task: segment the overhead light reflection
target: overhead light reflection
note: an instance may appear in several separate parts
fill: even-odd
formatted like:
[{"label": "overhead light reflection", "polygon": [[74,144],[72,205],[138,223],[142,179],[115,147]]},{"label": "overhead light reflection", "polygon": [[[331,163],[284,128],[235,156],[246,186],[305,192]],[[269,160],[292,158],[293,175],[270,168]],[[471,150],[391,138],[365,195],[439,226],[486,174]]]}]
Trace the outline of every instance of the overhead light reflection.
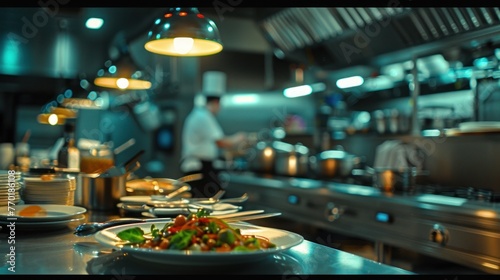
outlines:
[{"label": "overhead light reflection", "polygon": [[85,24],[88,29],[100,29],[102,26],[104,22],[102,18],[89,18],[86,22],[86,24]]},{"label": "overhead light reflection", "polygon": [[303,85],[292,87],[286,88],[283,92],[284,97],[293,98],[310,95],[310,94],[323,91],[326,89],[326,85],[323,83],[316,83],[314,84],[307,85]]},{"label": "overhead light reflection", "polygon": [[234,94],[231,99],[231,103],[235,105],[248,104],[254,104],[258,102],[259,98],[260,97],[256,94]]},{"label": "overhead light reflection", "polygon": [[455,206],[460,206],[464,204],[467,200],[468,199],[463,198],[451,197],[440,195],[430,195],[424,194],[417,198],[418,201],[430,203],[443,204]]},{"label": "overhead light reflection", "polygon": [[360,76],[350,76],[352,77],[348,77],[337,80],[336,85],[338,88],[342,88],[341,89],[354,87],[362,85],[364,83],[364,79]]}]

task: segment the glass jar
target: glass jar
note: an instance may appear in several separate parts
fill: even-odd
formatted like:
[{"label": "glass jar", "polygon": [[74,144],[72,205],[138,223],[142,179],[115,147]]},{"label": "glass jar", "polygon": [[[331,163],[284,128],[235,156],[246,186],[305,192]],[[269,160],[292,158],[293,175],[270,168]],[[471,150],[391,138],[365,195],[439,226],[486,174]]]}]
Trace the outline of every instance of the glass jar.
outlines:
[{"label": "glass jar", "polygon": [[110,146],[104,144],[96,146],[81,151],[80,166],[80,171],[84,173],[101,173],[114,166],[115,163],[114,154]]}]

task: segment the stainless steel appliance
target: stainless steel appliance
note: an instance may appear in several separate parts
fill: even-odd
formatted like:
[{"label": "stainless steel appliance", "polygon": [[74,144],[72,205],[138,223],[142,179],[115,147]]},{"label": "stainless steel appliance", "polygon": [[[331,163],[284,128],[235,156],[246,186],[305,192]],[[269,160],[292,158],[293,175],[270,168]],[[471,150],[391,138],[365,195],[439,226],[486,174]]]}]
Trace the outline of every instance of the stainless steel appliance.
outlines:
[{"label": "stainless steel appliance", "polygon": [[493,274],[500,274],[500,194],[487,189],[455,188],[430,185],[416,187],[414,193],[385,193],[373,187],[304,178],[295,178],[275,176],[262,176],[252,173],[227,173],[227,191],[235,190],[249,193],[248,203],[281,211],[284,217],[342,234],[374,241],[379,261],[384,261],[384,245],[394,246],[455,263]]}]

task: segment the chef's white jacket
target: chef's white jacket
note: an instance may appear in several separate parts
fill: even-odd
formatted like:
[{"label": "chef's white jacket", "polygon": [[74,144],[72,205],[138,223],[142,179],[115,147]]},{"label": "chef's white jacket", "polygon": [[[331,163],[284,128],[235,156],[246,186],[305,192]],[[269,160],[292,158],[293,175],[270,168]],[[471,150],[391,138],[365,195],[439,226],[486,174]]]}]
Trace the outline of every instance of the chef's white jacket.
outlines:
[{"label": "chef's white jacket", "polygon": [[180,170],[184,172],[196,171],[201,169],[201,160],[212,161],[216,160],[219,154],[219,150],[216,144],[216,141],[223,138],[224,136],[223,130],[213,114],[206,107],[195,107],[187,117],[184,123],[184,127],[182,133],[182,153]]}]

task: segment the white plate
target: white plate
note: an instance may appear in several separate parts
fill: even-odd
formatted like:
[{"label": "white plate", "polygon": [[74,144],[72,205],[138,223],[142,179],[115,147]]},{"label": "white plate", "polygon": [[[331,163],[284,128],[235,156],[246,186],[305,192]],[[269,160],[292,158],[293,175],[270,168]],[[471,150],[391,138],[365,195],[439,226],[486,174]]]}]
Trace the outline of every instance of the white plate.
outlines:
[{"label": "white plate", "polygon": [[[52,230],[67,227],[72,223],[76,222],[80,222],[85,219],[85,215],[79,215],[69,219],[54,221],[43,221],[27,222],[15,221],[15,230]],[[0,225],[5,226],[9,225],[12,221],[6,221],[0,220]]]},{"label": "white plate", "polygon": [[[0,178],[8,178],[9,176],[10,175],[8,170],[0,170]],[[17,178],[21,177],[21,172],[15,172],[15,177]]]},{"label": "white plate", "polygon": [[112,227],[101,231],[95,234],[95,239],[103,245],[115,248],[129,253],[133,257],[144,260],[157,263],[194,266],[221,265],[250,262],[263,259],[269,256],[288,249],[301,243],[304,239],[301,235],[284,230],[257,226],[246,223],[230,223],[231,226],[241,229],[241,233],[247,235],[256,235],[268,238],[272,243],[276,244],[276,248],[249,252],[211,252],[179,250],[157,250],[145,248],[133,248],[125,246],[121,246],[116,242],[120,239],[115,235],[121,231],[136,227],[142,228],[145,232],[149,232],[152,224],[156,224],[157,227],[162,227],[164,223],[154,222],[146,222],[148,223],[131,224]]},{"label": "white plate", "polygon": [[22,182],[22,181],[20,177],[17,177],[13,180],[7,178],[1,177],[0,178],[0,182],[3,186],[4,183],[5,185],[10,182],[10,183],[14,182],[12,183],[16,183],[18,184]]},{"label": "white plate", "polygon": [[[62,205],[52,204],[25,204],[23,205],[17,205],[13,207],[0,207],[0,220],[5,221],[9,218],[17,217],[16,223],[21,222],[39,222],[60,221],[69,220],[73,218],[86,212],[86,208],[75,206]],[[38,206],[46,210],[46,215],[42,216],[35,216],[31,217],[19,216],[19,212],[27,207],[35,205]],[[12,208],[16,209],[14,213],[9,213],[12,209]]]},{"label": "white plate", "polygon": [[72,181],[73,180],[75,180],[75,178],[58,178],[56,177],[49,180],[43,180],[39,177],[25,177],[24,180],[25,183],[41,184],[44,185],[49,183],[64,184],[65,184]]},{"label": "white plate", "polygon": [[21,198],[20,197],[20,196],[19,192],[15,192],[14,194],[10,193],[8,194],[10,195],[0,195],[0,200],[12,200],[12,198],[17,199]]},{"label": "white plate", "polygon": [[22,186],[21,184],[17,183],[15,183],[14,187],[10,186],[6,185],[8,184],[2,185],[0,183],[0,190],[4,192],[8,192],[9,189],[14,188],[16,190],[20,189]]}]

